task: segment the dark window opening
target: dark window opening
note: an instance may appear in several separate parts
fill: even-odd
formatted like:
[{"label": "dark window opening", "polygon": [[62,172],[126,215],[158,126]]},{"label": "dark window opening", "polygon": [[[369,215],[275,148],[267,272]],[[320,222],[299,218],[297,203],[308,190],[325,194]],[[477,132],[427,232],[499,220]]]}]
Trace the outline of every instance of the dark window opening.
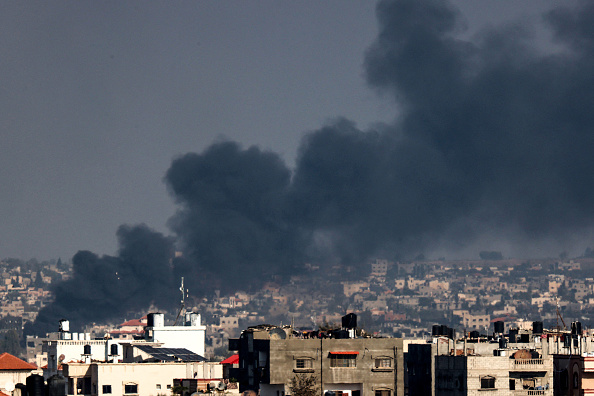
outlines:
[{"label": "dark window opening", "polygon": [[481,380],[481,389],[494,389],[495,387],[495,378],[491,376],[484,376],[486,377],[481,377],[480,382]]}]

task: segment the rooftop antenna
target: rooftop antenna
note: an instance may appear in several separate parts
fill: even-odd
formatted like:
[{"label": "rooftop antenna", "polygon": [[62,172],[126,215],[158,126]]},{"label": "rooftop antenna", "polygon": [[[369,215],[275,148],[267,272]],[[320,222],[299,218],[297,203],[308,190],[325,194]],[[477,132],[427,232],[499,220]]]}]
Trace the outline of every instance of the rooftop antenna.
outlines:
[{"label": "rooftop antenna", "polygon": [[565,323],[562,317],[560,310],[559,302],[559,298],[557,296],[556,301],[556,306],[557,324],[557,330],[560,331],[561,329],[559,325],[559,319],[560,319],[563,325],[563,330],[566,330],[567,328]]},{"label": "rooftop antenna", "polygon": [[181,292],[181,302],[180,309],[175,321],[174,326],[176,326],[181,315],[183,311],[184,313],[184,318],[185,316],[185,299],[188,295],[188,290],[184,288],[184,277],[181,277],[181,285],[179,289]]}]

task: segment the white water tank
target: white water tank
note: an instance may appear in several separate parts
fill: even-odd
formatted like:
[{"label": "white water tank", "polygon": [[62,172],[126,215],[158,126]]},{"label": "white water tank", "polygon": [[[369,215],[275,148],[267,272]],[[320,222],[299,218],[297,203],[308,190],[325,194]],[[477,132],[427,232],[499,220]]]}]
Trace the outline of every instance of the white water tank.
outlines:
[{"label": "white water tank", "polygon": [[63,319],[59,321],[59,331],[62,332],[69,332],[69,321],[65,319]]},{"label": "white water tank", "polygon": [[160,328],[164,327],[164,314],[162,313],[149,313],[147,317],[147,326],[149,327],[153,327]]}]

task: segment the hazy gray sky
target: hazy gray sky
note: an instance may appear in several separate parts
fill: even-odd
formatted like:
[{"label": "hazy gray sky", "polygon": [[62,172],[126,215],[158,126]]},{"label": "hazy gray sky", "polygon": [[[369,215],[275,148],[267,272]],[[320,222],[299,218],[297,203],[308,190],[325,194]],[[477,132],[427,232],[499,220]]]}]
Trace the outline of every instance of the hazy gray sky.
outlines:
[{"label": "hazy gray sky", "polygon": [[[377,34],[374,1],[252,1],[110,2],[104,1],[0,2],[0,235],[0,257],[69,258],[81,248],[104,254],[113,254],[117,248],[115,232],[120,223],[143,223],[168,234],[166,223],[176,210],[162,180],[173,159],[190,151],[199,152],[217,140],[230,139],[277,152],[291,165],[302,135],[339,116],[346,116],[364,128],[373,123],[391,121],[398,113],[390,98],[378,96],[363,80],[363,55]],[[550,0],[455,0],[472,31],[505,21],[537,22],[540,13],[557,2]],[[541,44],[548,40],[545,32],[539,30]]]}]

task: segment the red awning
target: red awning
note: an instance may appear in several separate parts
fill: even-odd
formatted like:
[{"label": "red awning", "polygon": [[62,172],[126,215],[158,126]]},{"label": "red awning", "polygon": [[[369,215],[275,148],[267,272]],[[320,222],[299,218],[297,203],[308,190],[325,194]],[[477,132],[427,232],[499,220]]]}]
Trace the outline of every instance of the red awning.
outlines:
[{"label": "red awning", "polygon": [[237,354],[235,354],[230,357],[222,361],[221,364],[237,364],[239,361],[239,355]]},{"label": "red awning", "polygon": [[360,353],[357,351],[331,351],[333,352],[328,352],[332,355],[357,355]]}]

